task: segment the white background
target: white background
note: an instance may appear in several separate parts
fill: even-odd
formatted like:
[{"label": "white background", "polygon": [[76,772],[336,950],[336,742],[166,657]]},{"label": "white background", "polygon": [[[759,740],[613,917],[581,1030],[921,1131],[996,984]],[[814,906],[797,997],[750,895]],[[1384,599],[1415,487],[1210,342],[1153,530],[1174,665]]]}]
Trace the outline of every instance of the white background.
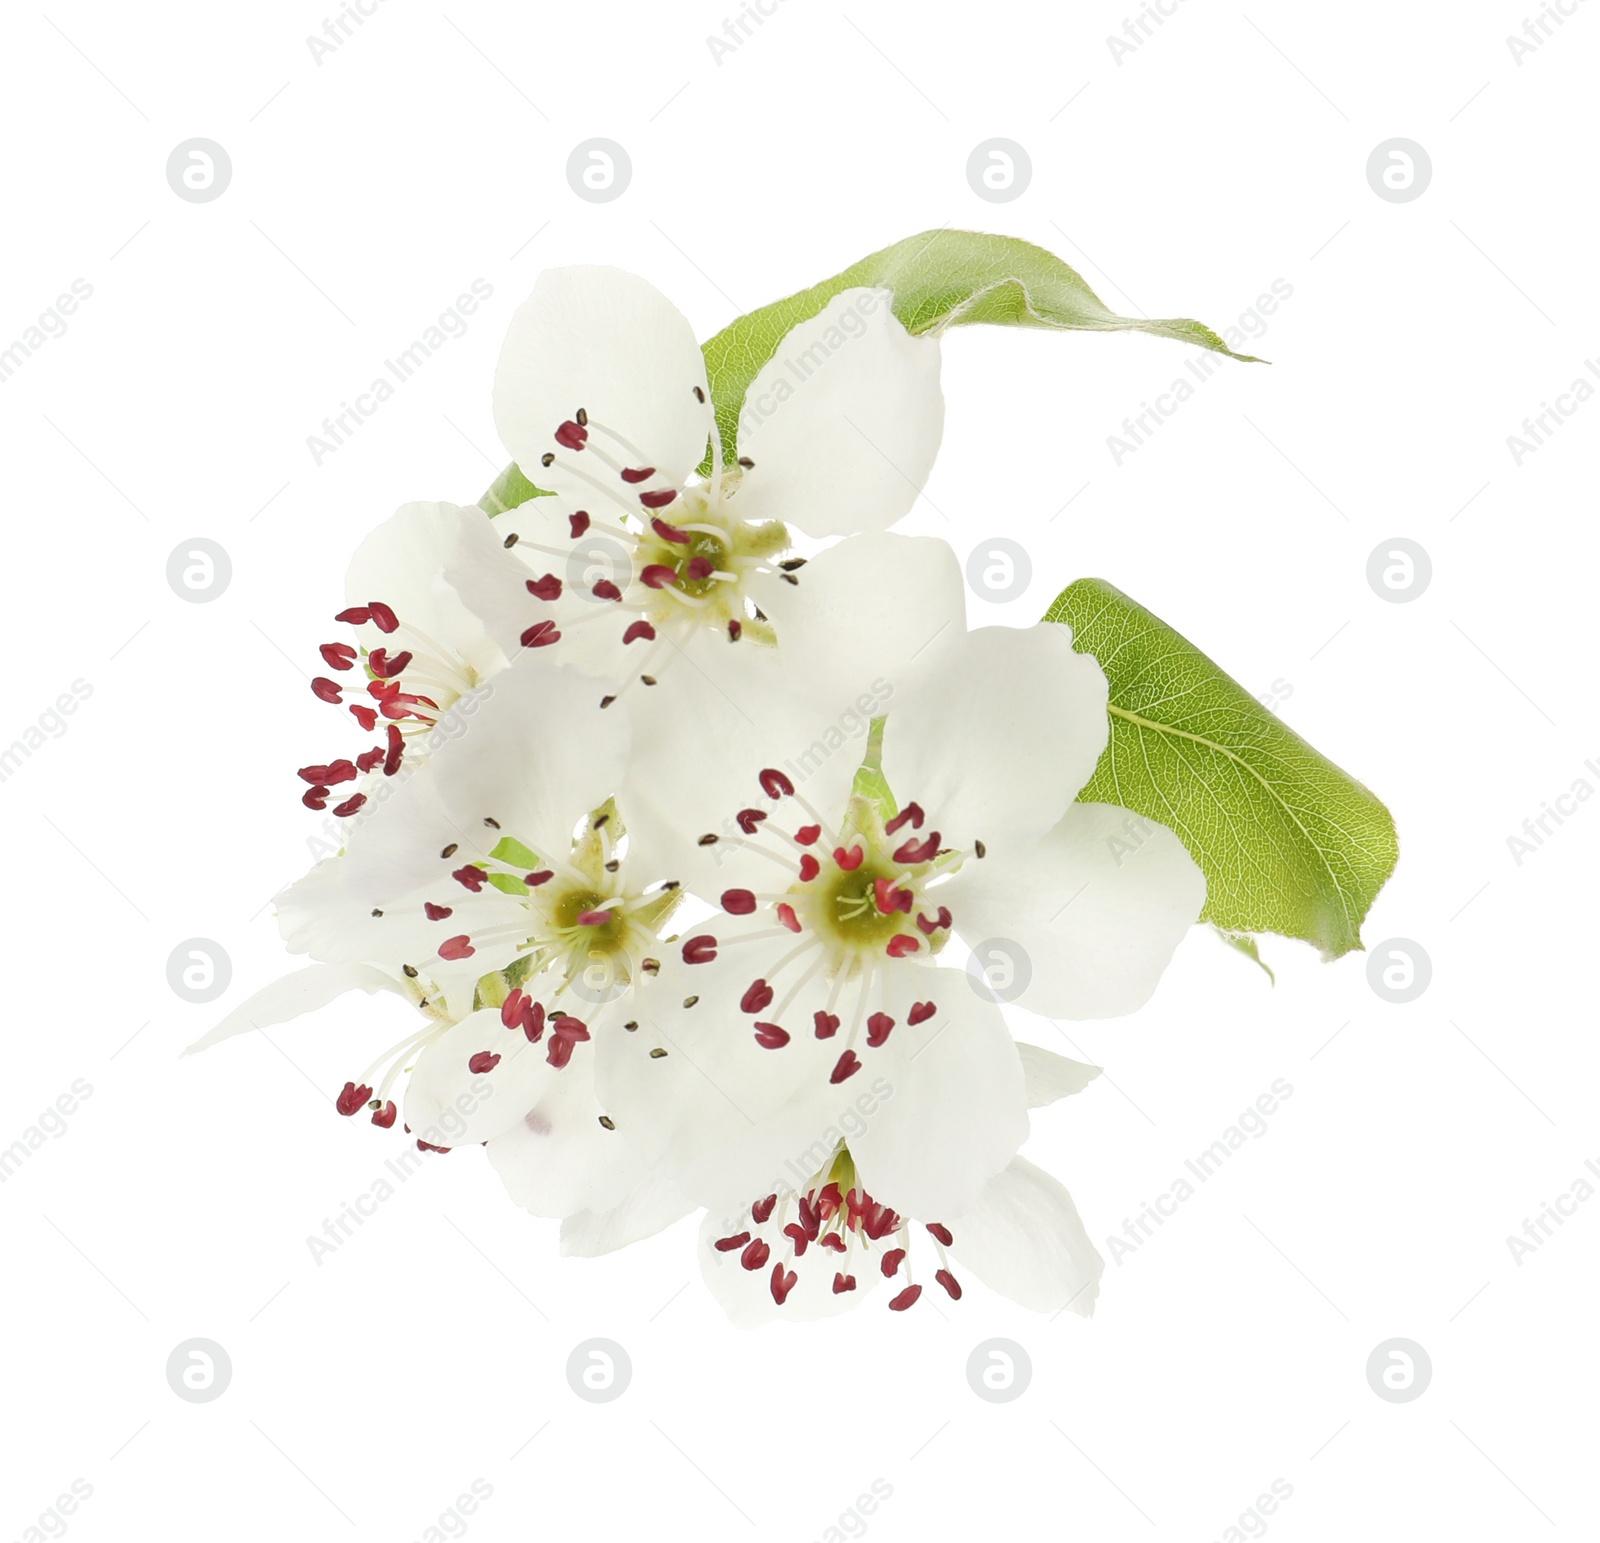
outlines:
[{"label": "white background", "polygon": [[[1272,1537],[1593,1537],[1596,1199],[1518,1264],[1505,1241],[1597,1160],[1591,883],[1600,807],[1588,802],[1518,866],[1506,841],[1599,758],[1590,621],[1597,404],[1516,465],[1505,441],[1596,354],[1593,90],[1600,8],[1584,5],[1519,65],[1506,45],[1524,3],[1233,7],[1189,0],[1118,63],[1123,1],[1035,9],[789,1],[718,65],[706,43],[726,14],[712,5],[518,6],[390,0],[319,65],[305,42],[327,12],[296,4],[52,5],[5,16],[3,347],[80,277],[94,295],[1,386],[8,743],[81,679],[93,694],[0,788],[7,867],[2,1147],[81,1078],[93,1093],[0,1187],[5,1244],[3,1539],[20,1538],[77,1478],[93,1493],[64,1523],[76,1538],[420,1539],[481,1479],[468,1537],[955,1537],[998,1531],[1096,1539]],[[1306,946],[1268,941],[1277,986],[1199,930],[1136,1020],[1018,1030],[1107,1070],[1085,1094],[1036,1118],[1030,1153],[1066,1179],[1100,1248],[1279,1077],[1294,1093],[1226,1168],[1107,1276],[1095,1318],[1042,1320],[972,1285],[965,1300],[749,1335],[729,1329],[696,1274],[692,1223],[607,1261],[565,1261],[472,1151],[434,1161],[319,1265],[306,1244],[405,1144],[332,1112],[332,1094],[396,1030],[393,1013],[369,1002],[183,1061],[177,1052],[284,964],[267,901],[311,860],[294,768],[340,749],[306,684],[360,535],[407,498],[472,499],[501,465],[487,389],[504,324],[543,266],[593,260],[640,271],[676,299],[701,334],[897,239],[943,224],[1016,233],[1060,252],[1118,309],[1233,325],[1277,279],[1293,288],[1255,347],[1271,367],[1228,364],[1120,467],[1106,437],[1182,373],[1194,350],[1144,337],[957,332],[946,341],[947,440],[911,529],[946,535],[964,556],[988,534],[1022,542],[1035,577],[1011,606],[971,599],[971,620],[1029,622],[1071,578],[1099,574],[1141,599],[1262,695],[1395,811],[1404,855],[1365,932],[1422,943],[1434,977],[1409,1006],[1379,999],[1357,954],[1325,967]],[[315,465],[306,439],[477,278],[494,298],[340,449]],[[185,1004],[166,985],[168,953],[193,936],[224,946],[234,983],[215,1005]],[[563,1372],[572,1347],[600,1335],[627,1348],[634,1379],[612,1404],[580,1402]],[[185,203],[165,181],[168,152],[195,135],[227,147],[233,182],[214,203]],[[1000,135],[1028,148],[1033,182],[1013,203],[984,203],[964,175],[972,147]],[[194,1336],[227,1348],[233,1382],[215,1403],[182,1402],[165,1381],[168,1352]],[[1427,1348],[1433,1383],[1414,1403],[1381,1401],[1364,1375],[1372,1347],[1400,1335]],[[1387,604],[1366,583],[1368,553],[1396,535],[1422,543],[1435,576],[1420,599]],[[169,552],[203,535],[231,554],[232,585],[209,605],[180,600],[164,578]],[[1033,1379],[1021,1399],[994,1406],[968,1388],[967,1355],[992,1336],[1025,1346]],[[1367,184],[1368,153],[1395,135],[1425,146],[1434,174],[1422,198],[1391,204]],[[628,148],[632,186],[604,206],[574,196],[565,158],[591,135]],[[1278,1478],[1293,1492],[1270,1517],[1246,1515]],[[849,1513],[876,1479],[893,1494],[869,1516]]]}]

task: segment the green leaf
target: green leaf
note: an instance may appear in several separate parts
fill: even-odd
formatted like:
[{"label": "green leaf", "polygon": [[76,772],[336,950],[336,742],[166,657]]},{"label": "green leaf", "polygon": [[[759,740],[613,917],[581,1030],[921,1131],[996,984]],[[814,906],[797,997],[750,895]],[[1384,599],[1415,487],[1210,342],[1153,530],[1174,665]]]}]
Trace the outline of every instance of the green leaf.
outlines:
[{"label": "green leaf", "polygon": [[1110,683],[1111,740],[1081,799],[1118,804],[1174,829],[1206,875],[1209,897],[1202,918],[1234,934],[1267,931],[1310,941],[1329,959],[1361,947],[1359,927],[1399,853],[1392,817],[1376,797],[1302,740],[1178,633],[1103,580],[1084,579],[1063,590],[1043,619],[1071,625],[1077,650],[1096,656]]},{"label": "green leaf", "polygon": [[515,875],[507,873],[494,872],[486,874],[486,879],[489,884],[507,895],[520,897],[529,894],[529,888],[523,880]]},{"label": "green leaf", "polygon": [[1267,977],[1270,983],[1275,984],[1275,972],[1261,957],[1257,938],[1247,933],[1236,933],[1213,927],[1214,934],[1228,946],[1244,956],[1257,966]]},{"label": "green leaf", "polygon": [[875,804],[883,821],[892,820],[898,812],[898,806],[881,767],[882,744],[886,718],[881,716],[871,720],[866,752],[853,780],[852,795],[869,800]]},{"label": "green leaf", "polygon": [[1099,332],[1138,331],[1200,346],[1246,362],[1262,362],[1233,351],[1213,330],[1194,320],[1127,318],[1106,308],[1078,273],[1047,250],[1013,237],[943,229],[918,234],[867,257],[827,281],[739,317],[703,346],[726,462],[736,458],[737,423],[747,389],[790,329],[818,314],[835,295],[854,286],[891,289],[894,313],[911,334],[940,333],[955,325],[985,324]]},{"label": "green leaf", "polygon": [[491,516],[505,512],[535,497],[550,496],[548,492],[533,485],[524,475],[516,463],[510,463],[476,502]]},{"label": "green leaf", "polygon": [[503,835],[489,854],[491,858],[509,865],[521,867],[528,870],[537,869],[539,865],[539,860],[536,854],[515,838]]}]

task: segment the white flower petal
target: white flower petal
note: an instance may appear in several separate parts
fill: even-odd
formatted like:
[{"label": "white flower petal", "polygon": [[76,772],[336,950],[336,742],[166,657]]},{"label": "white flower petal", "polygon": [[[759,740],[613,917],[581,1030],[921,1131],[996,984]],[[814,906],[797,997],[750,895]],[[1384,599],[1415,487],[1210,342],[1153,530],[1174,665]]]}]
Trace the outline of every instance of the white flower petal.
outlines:
[{"label": "white flower petal", "polygon": [[829,715],[871,718],[903,698],[918,673],[934,669],[945,651],[965,636],[965,587],[959,562],[947,542],[934,538],[873,534],[849,538],[809,560],[798,574],[798,585],[775,584],[762,603],[777,628],[779,650],[799,688]]},{"label": "white flower petal", "polygon": [[[472,1013],[426,1047],[411,1074],[404,1095],[404,1121],[411,1134],[433,1145],[453,1148],[491,1140],[519,1121],[572,1067],[557,1069],[549,1064],[545,1043],[531,1044],[519,1030],[505,1028],[498,1010],[487,1009]],[[500,1057],[494,1067],[475,1073],[468,1063],[476,1056]]]},{"label": "white flower petal", "polygon": [[1091,1243],[1067,1191],[1051,1176],[1019,1157],[989,1181],[975,1205],[966,1214],[946,1219],[953,1237],[952,1256],[992,1289],[1037,1312],[1056,1312],[1068,1307],[1083,1316],[1091,1315],[1104,1262]]},{"label": "white flower petal", "polygon": [[[513,318],[497,367],[494,389],[495,419],[504,443],[531,482],[575,500],[586,499],[609,519],[616,504],[577,475],[582,471],[625,489],[589,450],[566,451],[554,439],[556,429],[584,409],[590,421],[590,445],[631,467],[640,456],[659,474],[650,483],[680,487],[706,453],[712,426],[704,360],[689,322],[646,280],[610,267],[572,267],[546,271]],[[541,457],[554,451],[559,459],[551,468],[541,467]],[[621,448],[607,431],[620,435],[633,449]]]},{"label": "white flower petal", "polygon": [[1028,1107],[1032,1109],[1049,1106],[1062,1098],[1082,1091],[1092,1081],[1101,1075],[1101,1068],[1078,1062],[1036,1045],[1019,1042],[1017,1046],[1023,1069]]},{"label": "white flower petal", "polygon": [[[892,1089],[860,1134],[850,1137],[850,1147],[873,1197],[902,1215],[940,1222],[972,1205],[986,1182],[1010,1160],[1029,1131],[1021,1060],[997,1006],[976,996],[963,971],[902,964],[888,972],[885,1009],[898,1020],[889,1041],[899,1052],[900,1064],[883,1072]],[[906,1016],[912,1002],[931,999],[938,1010],[929,1020],[913,1027]],[[874,1068],[873,1050],[860,1052],[868,1073]]]},{"label": "white flower petal", "polygon": [[1057,1018],[1102,1018],[1134,1012],[1149,999],[1179,942],[1197,919],[1206,899],[1205,878],[1177,836],[1165,827],[1110,804],[1075,804],[1052,830],[1030,845],[1007,845],[982,862],[970,862],[948,887],[958,930],[971,942],[1000,937],[1021,946],[1029,962],[1029,983],[1014,999],[1023,1007]]},{"label": "white flower petal", "polygon": [[185,1055],[197,1053],[233,1036],[277,1025],[320,1009],[350,991],[360,990],[370,994],[387,990],[405,996],[404,985],[398,976],[368,963],[313,964],[278,979],[261,988],[184,1051]]},{"label": "white flower petal", "polygon": [[518,1118],[487,1144],[488,1157],[514,1202],[538,1217],[568,1217],[584,1212],[610,1212],[659,1175],[620,1129],[608,1129],[599,1123],[605,1109],[596,1098],[593,1074],[596,1061],[593,1043],[577,1046],[572,1062],[553,1077],[542,1100],[517,1114]]},{"label": "white flower petal", "polygon": [[618,1204],[605,1211],[586,1210],[566,1216],[561,1223],[560,1244],[562,1255],[589,1257],[603,1255],[657,1234],[695,1209],[672,1179],[652,1179],[639,1187]]},{"label": "white flower petal", "polygon": [[[492,535],[492,524],[481,509],[439,502],[406,504],[364,539],[353,556],[346,578],[346,596],[354,607],[376,600],[391,606],[405,629],[417,628],[442,649],[464,660],[482,680],[505,661],[484,625],[443,577],[461,538],[474,533]],[[368,622],[356,630],[367,648],[386,648],[395,655],[403,645],[421,657],[435,652],[405,631],[396,638]]]},{"label": "white flower petal", "polygon": [[1108,740],[1107,683],[1094,658],[1073,651],[1069,628],[1046,622],[1029,628],[985,628],[969,633],[957,646],[942,652],[931,687],[892,708],[884,739],[883,768],[900,804],[915,800],[951,845],[967,847],[979,838],[996,850],[1010,838],[1026,844],[1054,826],[1092,773]]},{"label": "white flower petal", "polygon": [[912,338],[891,311],[892,295],[886,290],[853,289],[841,292],[816,316],[792,329],[748,388],[740,416],[739,453],[754,461],[740,494],[743,517],[782,520],[815,537],[885,530],[912,507],[935,460],[943,428],[943,400],[939,384],[940,345],[931,337]]}]

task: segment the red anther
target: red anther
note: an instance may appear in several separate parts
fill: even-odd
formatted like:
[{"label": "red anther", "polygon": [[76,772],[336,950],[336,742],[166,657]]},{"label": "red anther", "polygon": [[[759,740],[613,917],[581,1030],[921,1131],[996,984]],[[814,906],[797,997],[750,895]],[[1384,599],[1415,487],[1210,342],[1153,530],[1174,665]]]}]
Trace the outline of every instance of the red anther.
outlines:
[{"label": "red anther", "polygon": [[770,799],[776,800],[782,797],[794,795],[795,789],[792,780],[783,772],[774,768],[767,768],[760,772],[759,779],[762,789]]},{"label": "red anther", "polygon": [[652,517],[651,526],[656,535],[662,540],[671,544],[688,544],[691,538],[688,532],[671,525],[659,517]]},{"label": "red anther", "polygon": [[838,1030],[841,1021],[838,1016],[823,1010],[817,1010],[814,1015],[815,1037],[819,1039],[831,1038]]},{"label": "red anther", "polygon": [[797,1273],[792,1270],[785,1271],[781,1263],[774,1265],[770,1281],[771,1293],[776,1304],[782,1307],[797,1281]]},{"label": "red anther", "polygon": [[846,1050],[839,1059],[830,1075],[830,1083],[836,1085],[841,1083],[861,1069],[861,1062],[853,1050]]},{"label": "red anther", "polygon": [[354,779],[357,774],[357,767],[347,759],[339,759],[322,769],[325,774],[314,780],[327,784],[337,784]]},{"label": "red anther", "polygon": [[620,476],[624,482],[633,485],[646,481],[655,474],[655,467],[645,467],[643,468],[625,468],[620,471]]},{"label": "red anther", "polygon": [[717,939],[711,935],[699,935],[685,941],[682,947],[682,957],[685,963],[692,964],[711,962],[717,957]]},{"label": "red anther", "polygon": [[363,705],[351,704],[349,710],[361,728],[366,732],[372,732],[376,726],[377,714],[373,708]]},{"label": "red anther", "polygon": [[919,1283],[907,1287],[893,1298],[888,1305],[891,1311],[904,1311],[914,1304],[921,1295],[922,1287]]},{"label": "red anther", "polygon": [[893,853],[894,861],[901,863],[919,864],[931,861],[939,852],[941,835],[935,830],[920,842],[909,840]]},{"label": "red anther", "polygon": [[777,1195],[773,1193],[752,1204],[751,1211],[753,1220],[759,1225],[763,1225],[770,1217],[777,1203]]},{"label": "red anther", "polygon": [[692,558],[688,564],[685,573],[687,579],[694,582],[701,582],[710,577],[714,571],[714,566],[710,559],[701,555]]},{"label": "red anther", "polygon": [[468,1070],[475,1075],[486,1074],[494,1069],[500,1062],[501,1056],[497,1053],[486,1051],[480,1051],[470,1057],[468,1063]]},{"label": "red anther", "polygon": [[447,918],[453,914],[453,908],[437,905],[431,902],[424,902],[424,911],[427,919],[436,921]]},{"label": "red anther", "polygon": [[391,1128],[394,1124],[397,1116],[397,1109],[395,1104],[392,1100],[385,1103],[381,1109],[373,1113],[371,1123],[383,1129]]},{"label": "red anther", "polygon": [[722,908],[729,914],[738,915],[748,915],[755,911],[757,902],[754,895],[750,890],[734,888],[724,891],[721,897]]},{"label": "red anther", "polygon": [[332,642],[320,645],[319,652],[329,667],[338,670],[347,670],[353,666],[357,651],[353,646],[345,643]]},{"label": "red anther", "polygon": [[339,1114],[350,1117],[373,1097],[373,1090],[364,1084],[359,1086],[347,1081],[336,1100],[336,1108]]},{"label": "red anther", "polygon": [[934,1016],[937,1011],[937,1005],[932,1001],[914,1003],[908,1013],[907,1018],[908,1023],[913,1026],[919,1025]]},{"label": "red anther", "polygon": [[530,1000],[520,988],[513,988],[508,994],[500,1009],[500,1013],[503,1026],[508,1029],[515,1029],[521,1026],[532,1005]]},{"label": "red anther", "polygon": [[551,1018],[550,1022],[553,1033],[558,1036],[576,1042],[588,1042],[591,1036],[587,1026],[578,1018],[565,1014],[560,1014]]},{"label": "red anther", "polygon": [[342,703],[341,691],[339,684],[325,677],[316,677],[311,683],[311,688],[314,694],[321,700],[331,703],[338,704]]},{"label": "red anther", "polygon": [[935,1279],[946,1291],[953,1300],[960,1300],[962,1296],[962,1289],[958,1281],[948,1269],[942,1268],[935,1272]]},{"label": "red anther", "polygon": [[736,817],[736,821],[742,831],[747,835],[754,835],[760,823],[768,817],[765,813],[759,810],[748,808],[740,811]]},{"label": "red anther", "polygon": [[729,1252],[735,1249],[742,1249],[750,1240],[751,1234],[747,1231],[716,1240],[713,1245],[718,1252]]},{"label": "red anther", "polygon": [[332,812],[336,817],[345,818],[355,814],[367,801],[367,794],[358,793],[336,806]]},{"label": "red anther", "polygon": [[895,887],[891,881],[880,876],[874,882],[874,893],[876,906],[880,913],[887,915],[899,911],[910,912],[913,898],[912,892]]},{"label": "red anther", "polygon": [[438,947],[439,958],[452,961],[464,959],[472,956],[475,952],[468,935],[459,935],[446,940]]},{"label": "red anther", "polygon": [[886,824],[886,834],[893,835],[909,821],[917,830],[922,827],[925,817],[924,811],[914,800],[906,806]]},{"label": "red anther", "polygon": [[434,1152],[440,1154],[448,1154],[451,1150],[450,1148],[429,1143],[419,1138],[416,1143],[418,1150]]},{"label": "red anther", "polygon": [[755,1039],[762,1048],[774,1049],[786,1046],[790,1041],[790,1034],[777,1024],[758,1021],[755,1025]]},{"label": "red anther", "polygon": [[373,698],[381,703],[394,700],[399,695],[400,683],[396,682],[387,682],[379,679],[375,679],[368,682],[367,691]]},{"label": "red anther", "polygon": [[793,837],[797,843],[804,846],[810,846],[817,841],[821,833],[821,827],[817,823],[798,828]]},{"label": "red anther", "polygon": [[325,783],[332,780],[331,773],[332,767],[325,765],[312,765],[298,769],[297,776],[311,784]]},{"label": "red anther", "polygon": [[926,935],[931,936],[935,931],[949,928],[952,920],[952,915],[948,908],[941,906],[936,918],[930,919],[923,913],[919,913],[917,920],[917,926]]},{"label": "red anther", "polygon": [[306,807],[318,811],[325,810],[331,790],[324,786],[316,786],[307,790],[302,796],[302,802]]},{"label": "red anther", "polygon": [[953,1235],[949,1229],[941,1223],[928,1223],[925,1229],[942,1245],[949,1248],[953,1243]]},{"label": "red anther", "polygon": [[747,1271],[754,1271],[763,1268],[770,1256],[770,1247],[765,1240],[757,1237],[745,1247],[740,1256],[740,1263]]},{"label": "red anther", "polygon": [[847,1276],[836,1272],[833,1283],[833,1294],[839,1294],[857,1289],[857,1282],[854,1275]]},{"label": "red anther", "polygon": [[400,675],[412,661],[414,656],[410,650],[403,650],[391,658],[385,649],[380,648],[369,651],[368,664],[374,675],[381,679],[388,680]]},{"label": "red anther", "polygon": [[797,933],[801,932],[802,926],[792,905],[783,901],[776,906],[776,914],[778,919],[783,926],[792,932]]},{"label": "red anther", "polygon": [[887,1014],[880,1011],[871,1015],[867,1021],[868,1032],[867,1039],[868,1046],[875,1048],[882,1045],[888,1038],[895,1024],[895,1020]]},{"label": "red anther", "polygon": [[676,583],[677,574],[675,569],[663,564],[648,564],[639,575],[640,581],[648,587],[658,590]]},{"label": "red anther", "polygon": [[799,1222],[791,1225],[797,1226],[801,1234],[807,1241],[815,1239],[820,1231],[821,1219],[820,1209],[821,1205],[820,1197],[798,1196]]},{"label": "red anther", "polygon": [[899,959],[919,951],[921,945],[918,939],[906,934],[898,934],[891,938],[886,946],[886,951],[889,957]]},{"label": "red anther", "polygon": [[355,763],[360,772],[369,773],[383,761],[386,753],[384,747],[380,745],[371,748],[357,757]]},{"label": "red anther", "polygon": [[631,623],[625,630],[622,640],[625,645],[641,639],[653,641],[657,637],[656,629],[647,621],[640,619]]},{"label": "red anther", "polygon": [[802,882],[809,882],[817,877],[820,870],[820,864],[814,855],[807,853],[802,855],[799,867],[799,875]]},{"label": "red anther", "polygon": [[590,517],[587,511],[580,510],[569,516],[569,532],[570,538],[575,540],[581,537],[587,530],[591,522]]},{"label": "red anther", "polygon": [[675,488],[656,491],[642,492],[639,496],[640,501],[643,506],[650,509],[657,509],[665,507],[674,501],[679,494]]},{"label": "red anther", "polygon": [[742,637],[742,623],[737,619],[731,619],[727,625],[728,634],[731,641],[737,642]]},{"label": "red anther", "polygon": [[531,626],[521,634],[520,641],[523,648],[535,648],[548,646],[560,640],[561,634],[553,621],[543,620]]},{"label": "red anther", "polygon": [[784,1235],[790,1238],[793,1245],[793,1255],[797,1258],[802,1257],[811,1240],[804,1226],[796,1222],[791,1222],[783,1228]]},{"label": "red anther", "polygon": [[579,913],[575,918],[576,924],[584,926],[594,926],[605,925],[615,919],[611,911],[604,909],[591,909]]},{"label": "red anther", "polygon": [[554,876],[552,870],[542,870],[524,875],[524,882],[531,888],[538,887],[551,880]]},{"label": "red anther", "polygon": [[818,1200],[829,1208],[829,1214],[835,1212],[843,1206],[844,1202],[840,1194],[838,1181],[830,1181],[818,1194]]},{"label": "red anther", "polygon": [[821,1246],[837,1252],[847,1252],[847,1246],[840,1234],[831,1232],[822,1236],[819,1241]]},{"label": "red anther", "polygon": [[622,597],[622,592],[615,583],[608,579],[600,579],[592,586],[591,593],[598,599],[606,601],[620,601]]},{"label": "red anther", "polygon": [[525,1037],[529,1043],[537,1043],[543,1034],[546,1021],[546,1010],[542,1003],[534,1002],[526,1014],[522,1026]]},{"label": "red anther", "polygon": [[762,1011],[771,1004],[774,997],[773,988],[763,979],[756,979],[745,991],[740,1002],[741,1010],[747,1014],[753,1015]]},{"label": "red anther", "polygon": [[452,872],[451,877],[473,893],[480,892],[488,876],[485,869],[469,864]]},{"label": "red anther", "polygon": [[394,776],[400,765],[404,747],[403,735],[398,727],[392,723],[387,726],[387,747],[383,764],[383,775]]},{"label": "red anther", "polygon": [[[579,1036],[569,1036],[556,1031],[551,1037],[547,1049],[547,1059],[550,1065],[558,1069],[565,1068],[570,1062],[575,1046],[579,1041]],[[586,1031],[582,1038],[587,1039]]]},{"label": "red anther", "polygon": [[547,573],[539,579],[525,581],[525,586],[530,594],[541,601],[551,602],[561,597],[563,589],[562,581],[553,574]]},{"label": "red anther", "polygon": [[372,622],[383,633],[390,634],[397,630],[399,623],[396,614],[390,606],[385,603],[377,601],[369,601],[366,606]]},{"label": "red anther", "polygon": [[902,1246],[886,1251],[881,1260],[881,1270],[884,1278],[892,1278],[898,1271],[906,1256],[907,1250]]},{"label": "red anther", "polygon": [[863,847],[858,843],[847,851],[843,847],[835,848],[833,855],[834,861],[839,868],[844,871],[854,871],[860,868],[864,860],[865,855]]},{"label": "red anther", "polygon": [[336,614],[333,620],[350,625],[362,625],[368,623],[371,619],[371,613],[367,607],[352,606]]},{"label": "red anther", "polygon": [[586,427],[572,420],[568,420],[560,424],[554,435],[555,441],[564,448],[575,451],[583,450],[589,432]]}]

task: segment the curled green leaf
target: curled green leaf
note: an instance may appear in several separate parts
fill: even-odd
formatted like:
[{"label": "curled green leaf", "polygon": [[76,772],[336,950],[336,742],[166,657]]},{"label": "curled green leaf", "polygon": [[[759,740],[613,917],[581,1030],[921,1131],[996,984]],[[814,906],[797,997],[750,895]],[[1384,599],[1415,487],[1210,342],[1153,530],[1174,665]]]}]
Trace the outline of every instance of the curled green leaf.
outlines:
[{"label": "curled green leaf", "polygon": [[1096,656],[1110,683],[1110,744],[1081,798],[1118,804],[1168,826],[1182,839],[1209,882],[1203,918],[1227,933],[1273,932],[1313,943],[1330,959],[1361,947],[1360,924],[1398,860],[1397,838],[1391,814],[1373,794],[1299,737],[1176,631],[1103,580],[1085,579],[1068,586],[1043,618],[1071,625],[1076,649]]}]

